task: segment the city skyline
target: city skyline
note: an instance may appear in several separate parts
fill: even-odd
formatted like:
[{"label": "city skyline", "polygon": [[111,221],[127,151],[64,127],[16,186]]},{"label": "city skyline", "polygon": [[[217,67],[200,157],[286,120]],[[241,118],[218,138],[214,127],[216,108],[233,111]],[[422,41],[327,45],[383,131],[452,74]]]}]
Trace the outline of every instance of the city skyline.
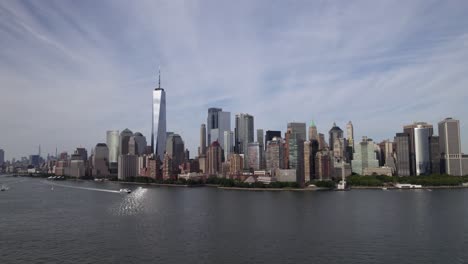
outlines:
[{"label": "city skyline", "polygon": [[[128,129],[142,132],[149,142],[151,135],[151,92],[156,83],[156,67],[161,64],[167,96],[167,130],[180,134],[191,153],[197,153],[200,124],[205,122],[207,108],[218,107],[231,113],[231,128],[235,114],[248,113],[255,117],[255,129],[286,131],[287,123],[316,121],[319,132],[326,134],[334,122],[344,130],[349,119],[353,122],[355,142],[359,142],[363,135],[378,141],[390,139],[406,125],[420,120],[435,125],[447,116],[460,120],[462,150],[468,151],[466,109],[463,104],[468,95],[466,69],[468,30],[468,18],[464,17],[462,4],[444,3],[435,6],[423,1],[406,4],[361,2],[351,6],[340,3],[310,4],[300,7],[284,3],[256,2],[252,3],[208,5],[208,10],[202,10],[198,3],[161,3],[119,6],[116,2],[100,2],[93,6],[76,2],[17,2],[0,3],[2,29],[0,71],[3,89],[0,98],[0,123],[6,128],[0,146],[5,152],[6,160],[37,153],[37,146],[41,144],[43,156],[57,149],[70,152],[80,145],[89,150],[99,142],[106,142],[106,131]],[[210,25],[222,17],[239,23],[222,22],[219,29]],[[158,8],[164,16],[154,17],[151,13]],[[262,12],[257,9],[267,5],[269,10]]]}]

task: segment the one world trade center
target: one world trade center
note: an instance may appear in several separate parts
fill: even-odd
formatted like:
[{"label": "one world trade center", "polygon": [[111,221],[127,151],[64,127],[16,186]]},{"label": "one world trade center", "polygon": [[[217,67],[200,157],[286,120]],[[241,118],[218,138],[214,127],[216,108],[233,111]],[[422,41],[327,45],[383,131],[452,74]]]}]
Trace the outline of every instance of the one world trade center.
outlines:
[{"label": "one world trade center", "polygon": [[153,109],[152,118],[152,122],[151,147],[155,157],[159,157],[160,161],[164,159],[164,154],[166,147],[166,103],[165,92],[163,88],[161,88],[161,83],[160,70],[159,72],[159,78],[158,87],[153,90],[153,98],[152,111]]}]

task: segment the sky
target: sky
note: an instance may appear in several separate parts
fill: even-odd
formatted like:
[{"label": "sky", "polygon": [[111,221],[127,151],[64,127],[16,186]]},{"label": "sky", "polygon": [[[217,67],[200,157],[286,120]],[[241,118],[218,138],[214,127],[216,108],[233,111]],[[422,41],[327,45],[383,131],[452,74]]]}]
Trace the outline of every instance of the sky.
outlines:
[{"label": "sky", "polygon": [[63,151],[71,152],[77,147],[87,147],[89,154],[96,143],[105,142],[107,130],[130,130],[143,133],[149,142],[151,133],[151,98],[158,81],[157,72],[161,66],[161,83],[166,92],[167,110],[167,129],[181,135],[193,157],[197,153],[200,124],[206,123],[208,107],[219,107],[231,113],[233,129],[235,113],[248,113],[254,116],[255,129],[286,131],[287,122],[316,122],[319,132],[327,134],[334,122],[344,130],[348,121],[353,121],[356,139],[367,136],[377,141],[393,138],[403,125],[422,120],[435,125],[447,116],[459,119],[461,126],[462,149],[468,153],[468,15],[468,1],[460,0],[437,1],[429,0],[395,1],[285,1],[267,0],[213,1],[209,0],[125,1],[62,0],[58,1],[13,1],[0,1],[0,147],[5,150],[7,159],[36,154],[40,143],[43,156]]}]

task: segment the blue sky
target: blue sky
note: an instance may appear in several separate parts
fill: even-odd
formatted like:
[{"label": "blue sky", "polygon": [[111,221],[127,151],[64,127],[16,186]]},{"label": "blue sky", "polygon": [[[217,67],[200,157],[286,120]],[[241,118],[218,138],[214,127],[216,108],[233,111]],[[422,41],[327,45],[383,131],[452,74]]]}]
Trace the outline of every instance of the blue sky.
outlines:
[{"label": "blue sky", "polygon": [[54,153],[56,148],[70,152],[79,145],[89,149],[99,142],[105,142],[106,129],[141,131],[149,140],[151,125],[151,93],[157,82],[158,65],[162,70],[162,86],[167,90],[167,129],[180,133],[193,156],[197,152],[200,124],[206,122],[207,107],[220,107],[234,114],[243,112],[254,115],[256,128],[285,131],[287,122],[315,120],[320,132],[327,134],[334,121],[344,129],[347,121],[354,122],[356,138],[366,135],[376,140],[391,138],[406,124],[416,121],[425,121],[434,124],[448,116],[460,119],[463,150],[468,152],[468,29],[468,1],[272,1],[61,1],[0,1],[0,125],[2,132],[0,147],[6,150],[7,159],[36,153],[40,143],[44,153]]}]

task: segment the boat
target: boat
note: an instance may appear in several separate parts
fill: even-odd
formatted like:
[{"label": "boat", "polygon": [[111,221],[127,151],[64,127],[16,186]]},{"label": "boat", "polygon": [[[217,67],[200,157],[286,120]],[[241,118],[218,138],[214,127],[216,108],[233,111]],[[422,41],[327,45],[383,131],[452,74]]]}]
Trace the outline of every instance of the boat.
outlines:
[{"label": "boat", "polygon": [[388,190],[388,188],[386,187],[382,187],[382,190]]},{"label": "boat", "polygon": [[7,191],[9,188],[7,186],[3,185],[0,187],[0,191]]},{"label": "boat", "polygon": [[125,188],[121,189],[120,188],[119,192],[124,193],[129,193],[133,192],[129,189]]}]

